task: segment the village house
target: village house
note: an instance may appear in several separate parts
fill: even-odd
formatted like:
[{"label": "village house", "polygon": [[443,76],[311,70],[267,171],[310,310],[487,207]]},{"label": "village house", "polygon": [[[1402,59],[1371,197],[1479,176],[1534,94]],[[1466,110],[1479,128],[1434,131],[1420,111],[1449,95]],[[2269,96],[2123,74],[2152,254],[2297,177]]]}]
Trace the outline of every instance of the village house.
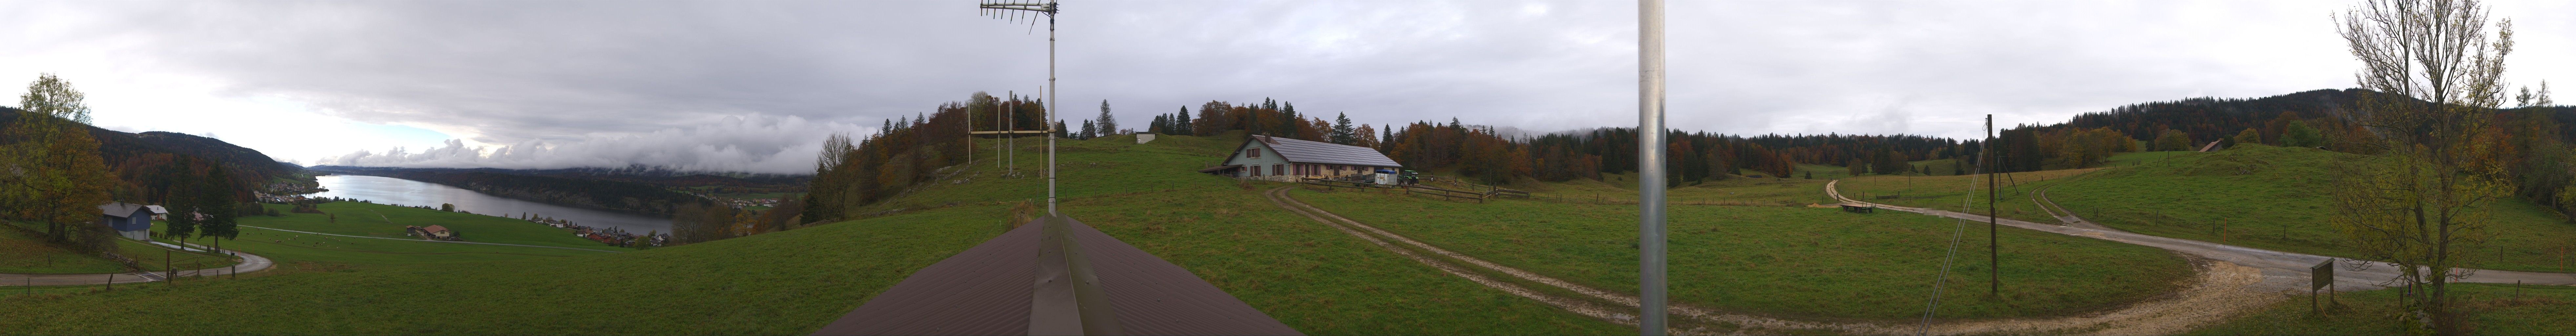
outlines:
[{"label": "village house", "polygon": [[97,206],[102,212],[99,223],[118,232],[119,236],[136,240],[149,241],[151,233],[152,220],[155,215],[153,210],[144,205],[118,202],[112,202]]},{"label": "village house", "polygon": [[150,217],[154,220],[167,220],[166,216],[169,212],[166,208],[160,205],[146,205],[145,207],[151,211],[153,215]]},{"label": "village house", "polygon": [[1219,166],[1201,170],[1200,172],[1240,178],[1279,181],[1295,181],[1301,178],[1327,178],[1374,173],[1378,170],[1398,170],[1403,166],[1372,148],[1258,135],[1248,139]]}]

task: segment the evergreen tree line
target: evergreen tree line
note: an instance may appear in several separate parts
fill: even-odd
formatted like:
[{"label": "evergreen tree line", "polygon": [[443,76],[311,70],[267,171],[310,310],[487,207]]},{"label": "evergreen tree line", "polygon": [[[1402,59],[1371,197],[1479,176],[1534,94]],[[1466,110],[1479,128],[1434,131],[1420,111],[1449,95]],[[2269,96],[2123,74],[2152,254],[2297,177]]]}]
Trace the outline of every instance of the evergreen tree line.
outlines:
[{"label": "evergreen tree line", "polygon": [[[189,156],[177,156],[177,160],[171,164],[155,167],[161,171],[157,176],[176,177],[156,180],[162,184],[149,187],[165,200],[160,202],[168,212],[162,237],[176,239],[183,243],[191,236],[203,238],[235,238],[241,233],[235,218],[244,215],[245,208],[256,207],[271,215],[276,215],[258,204],[241,202],[244,197],[238,194],[241,189],[225,166]],[[220,251],[221,240],[212,240],[211,245]]]}]

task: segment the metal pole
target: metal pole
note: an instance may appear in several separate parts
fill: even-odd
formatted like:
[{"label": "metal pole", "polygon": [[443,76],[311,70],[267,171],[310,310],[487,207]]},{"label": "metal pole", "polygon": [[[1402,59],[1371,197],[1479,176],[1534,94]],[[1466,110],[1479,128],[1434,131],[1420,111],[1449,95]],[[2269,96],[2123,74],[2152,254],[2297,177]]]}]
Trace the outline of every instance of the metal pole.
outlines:
[{"label": "metal pole", "polygon": [[[1994,176],[1994,170],[1989,170],[1987,179],[1989,183],[1989,208],[1990,286],[1990,296],[2000,298],[1999,259],[1999,248],[1997,244],[1997,229],[1999,216],[1996,208],[1997,186]],[[1990,148],[1995,145],[1994,137],[1992,115],[1988,114],[1986,119],[1987,143]],[[1987,150],[1990,159],[2001,156],[1998,151]]]},{"label": "metal pole", "polygon": [[[1005,176],[1016,176],[1016,133],[1006,133],[1002,135],[1008,138],[1007,143],[1006,160],[1008,163]],[[1006,91],[1006,93],[1012,97],[1012,104],[1013,108],[1007,109],[1011,115],[1005,120],[1005,127],[1011,131],[1018,131],[1016,128],[1016,106],[1020,105],[1014,91]]]},{"label": "metal pole", "polygon": [[1046,117],[1048,150],[1047,158],[1048,166],[1047,174],[1048,184],[1048,215],[1057,215],[1056,206],[1057,201],[1056,190],[1056,118],[1052,115],[1054,103],[1058,103],[1055,93],[1060,89],[1056,87],[1055,64],[1056,51],[1055,47],[1056,35],[1055,18],[1057,2],[1050,1],[1047,5],[1050,32],[1049,39],[1049,79],[1046,93],[1047,97],[1042,107]]},{"label": "metal pole", "polygon": [[1664,116],[1665,98],[1664,2],[1660,0],[1640,0],[1638,4],[1639,16],[1639,138],[1638,142],[1640,210],[1640,297],[1639,334],[1649,336],[1666,335],[1666,230],[1665,150]]}]

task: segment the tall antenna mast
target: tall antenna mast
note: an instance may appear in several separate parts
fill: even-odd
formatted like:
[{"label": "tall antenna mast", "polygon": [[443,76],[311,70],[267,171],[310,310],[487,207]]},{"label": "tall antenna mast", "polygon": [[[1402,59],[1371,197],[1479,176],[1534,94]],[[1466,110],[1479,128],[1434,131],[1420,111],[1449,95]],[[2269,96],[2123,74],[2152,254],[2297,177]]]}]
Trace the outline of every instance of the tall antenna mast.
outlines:
[{"label": "tall antenna mast", "polygon": [[[985,16],[1017,22],[1022,19],[1030,19],[1034,15],[1044,15],[1049,28],[1048,45],[1048,83],[1041,94],[1045,95],[1040,104],[1044,129],[1027,131],[1011,130],[979,132],[969,132],[976,134],[1011,134],[1042,133],[1047,134],[1048,149],[1047,156],[1047,178],[1048,182],[1047,213],[1051,216],[1057,214],[1056,177],[1055,119],[1052,106],[1056,102],[1055,51],[1055,16],[1059,11],[1059,4],[1055,2],[1020,2],[1005,0],[988,0],[979,4],[979,9]],[[1036,22],[1031,19],[1032,30]]]}]

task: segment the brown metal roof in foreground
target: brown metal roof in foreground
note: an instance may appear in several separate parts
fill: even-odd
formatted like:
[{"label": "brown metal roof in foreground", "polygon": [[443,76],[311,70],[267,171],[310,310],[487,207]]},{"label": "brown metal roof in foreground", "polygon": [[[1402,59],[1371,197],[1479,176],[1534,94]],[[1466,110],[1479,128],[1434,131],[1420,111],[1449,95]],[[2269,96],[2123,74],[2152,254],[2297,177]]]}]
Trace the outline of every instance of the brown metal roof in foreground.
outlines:
[{"label": "brown metal roof in foreground", "polygon": [[[848,314],[816,331],[814,335],[1019,335],[1060,331],[1067,322],[1075,330],[1142,335],[1295,335],[1299,333],[1179,267],[1065,216],[1041,218],[920,270]],[[1069,293],[1106,293],[1079,300],[1090,304],[1104,298],[1109,311],[1076,310]],[[1062,220],[1056,227],[1070,235],[1070,241],[1049,242],[1055,236],[1045,228],[1050,220]],[[1076,253],[1041,253],[1060,245],[1073,245]],[[1071,322],[1067,319],[1089,320],[1082,317],[1115,319],[1106,323]],[[1049,324],[1031,328],[1032,315]],[[1060,279],[1095,279],[1068,284]]]}]

